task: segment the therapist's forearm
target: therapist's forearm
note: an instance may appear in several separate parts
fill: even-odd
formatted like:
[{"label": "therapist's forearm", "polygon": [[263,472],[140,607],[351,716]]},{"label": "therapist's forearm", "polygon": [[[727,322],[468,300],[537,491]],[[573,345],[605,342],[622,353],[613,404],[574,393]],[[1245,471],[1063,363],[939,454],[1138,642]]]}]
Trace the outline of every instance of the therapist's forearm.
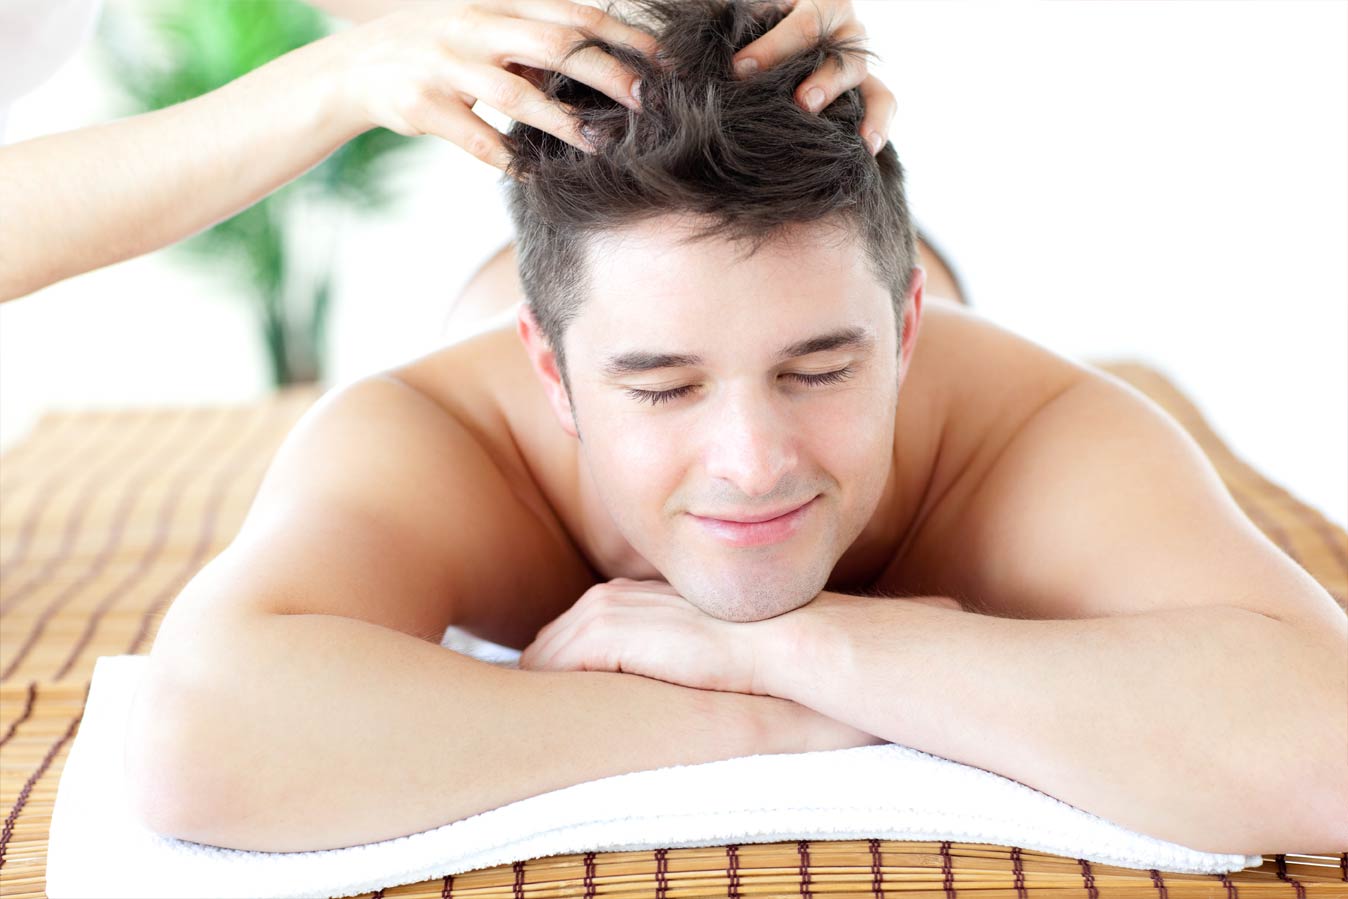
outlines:
[{"label": "therapist's forearm", "polygon": [[346,20],[357,23],[366,21],[414,3],[443,2],[443,0],[308,0],[309,5]]},{"label": "therapist's forearm", "polygon": [[20,297],[68,277],[152,251],[196,233],[236,213],[312,168],[340,145],[370,127],[354,119],[335,102],[339,77],[329,48],[322,39],[263,66],[209,94],[170,107],[105,124],[44,137],[0,148],[0,302]]}]

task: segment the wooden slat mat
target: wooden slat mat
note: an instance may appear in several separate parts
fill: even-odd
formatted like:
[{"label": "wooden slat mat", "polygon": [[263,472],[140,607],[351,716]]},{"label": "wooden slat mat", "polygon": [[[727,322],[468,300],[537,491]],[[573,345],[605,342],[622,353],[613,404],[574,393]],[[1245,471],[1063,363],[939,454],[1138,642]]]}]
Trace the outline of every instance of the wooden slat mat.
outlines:
[{"label": "wooden slat mat", "polygon": [[[186,582],[228,543],[238,529],[270,459],[293,424],[320,394],[315,388],[293,388],[252,405],[48,413],[24,440],[0,457],[0,811],[0,895],[13,898],[43,896],[46,837],[60,773],[82,715],[94,661],[98,656],[148,652],[162,615]],[[1186,875],[1112,867],[1010,847],[945,842],[816,840],[557,856],[489,868],[369,894],[375,896],[806,896],[818,893],[948,899],[962,892],[995,899],[1047,894],[1093,897],[1348,896],[1348,850],[1339,856],[1266,855],[1262,867],[1229,875]],[[1208,455],[1237,502],[1253,522],[1348,608],[1348,533],[1238,459],[1213,433],[1191,402],[1154,368],[1124,360],[1095,363],[1150,396],[1186,427]]]}]

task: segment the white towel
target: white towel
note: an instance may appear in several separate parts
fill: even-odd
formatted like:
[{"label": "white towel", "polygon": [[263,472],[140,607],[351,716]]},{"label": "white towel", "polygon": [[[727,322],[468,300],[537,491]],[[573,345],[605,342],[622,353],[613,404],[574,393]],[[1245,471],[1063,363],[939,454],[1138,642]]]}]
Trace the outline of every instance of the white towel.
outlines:
[{"label": "white towel", "polygon": [[[1132,868],[1191,873],[1229,872],[1262,863],[1261,856],[1201,852],[1130,831],[1000,775],[894,744],[805,753],[760,755],[616,775],[535,796],[418,834],[344,849],[281,853],[225,849],[161,836],[143,827],[127,809],[122,772],[124,735],[132,695],[150,660],[141,654],[97,658],[85,712],[59,782],[48,843],[46,890],[51,899],[152,897],[342,897],[516,861],[561,854],[786,841],[878,839],[969,842],[1013,846]],[[447,636],[443,644],[499,664],[514,665],[518,652],[467,636]]]}]

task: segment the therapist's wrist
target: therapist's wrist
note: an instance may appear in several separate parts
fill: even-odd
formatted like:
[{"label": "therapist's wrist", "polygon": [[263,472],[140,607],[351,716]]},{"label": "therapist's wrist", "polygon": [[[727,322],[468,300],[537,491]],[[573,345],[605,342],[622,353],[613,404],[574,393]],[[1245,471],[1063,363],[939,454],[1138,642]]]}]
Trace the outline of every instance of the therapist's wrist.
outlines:
[{"label": "therapist's wrist", "polygon": [[308,137],[322,143],[329,152],[375,126],[362,107],[353,101],[348,86],[351,75],[350,61],[339,32],[320,39],[276,59],[252,73],[267,83],[265,88],[272,97],[285,97],[285,113],[301,126]]},{"label": "therapist's wrist", "polygon": [[306,0],[309,4],[331,15],[349,22],[358,23],[364,22],[403,8],[410,0]]}]

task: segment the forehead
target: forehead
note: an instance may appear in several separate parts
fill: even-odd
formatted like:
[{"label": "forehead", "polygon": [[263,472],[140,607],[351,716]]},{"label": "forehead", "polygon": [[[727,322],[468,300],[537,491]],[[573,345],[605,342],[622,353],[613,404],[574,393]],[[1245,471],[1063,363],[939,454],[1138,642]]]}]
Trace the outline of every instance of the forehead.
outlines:
[{"label": "forehead", "polygon": [[879,282],[869,268],[859,239],[837,226],[817,223],[798,225],[749,254],[749,245],[713,237],[697,241],[681,241],[702,221],[663,216],[595,239],[587,248],[587,297],[571,329],[580,342],[601,350],[619,343],[658,343],[696,352],[714,352],[718,342],[743,349],[751,341],[775,354],[784,343],[841,326],[868,325],[878,334],[892,323],[892,302],[887,287]]}]

